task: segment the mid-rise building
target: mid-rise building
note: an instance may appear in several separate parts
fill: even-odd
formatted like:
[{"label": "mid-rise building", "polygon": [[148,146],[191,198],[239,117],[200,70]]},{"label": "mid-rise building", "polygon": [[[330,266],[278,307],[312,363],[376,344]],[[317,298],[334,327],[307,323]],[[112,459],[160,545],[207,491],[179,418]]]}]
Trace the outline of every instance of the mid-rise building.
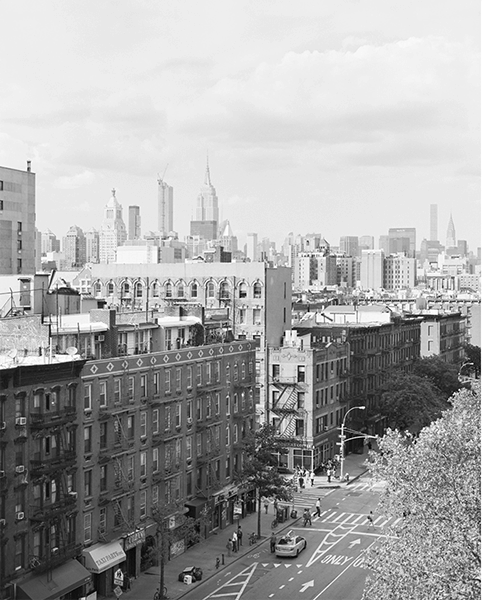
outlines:
[{"label": "mid-rise building", "polygon": [[45,255],[49,252],[60,252],[60,240],[58,240],[55,234],[49,230],[46,232],[41,232],[41,254]]},{"label": "mid-rise building", "polygon": [[35,250],[36,246],[35,239],[35,175],[31,170],[31,163],[27,160],[27,170],[25,171],[0,166],[0,274],[31,274],[35,272]]},{"label": "mid-rise building", "polygon": [[414,289],[416,282],[416,259],[408,257],[403,253],[388,255],[384,261],[384,271],[383,288],[388,290]]},{"label": "mid-rise building", "polygon": [[390,228],[388,233],[389,241],[389,254],[396,254],[402,252],[406,253],[406,255],[414,259],[416,255],[416,228]]},{"label": "mid-rise building", "polygon": [[115,263],[117,247],[121,245],[126,241],[127,235],[125,224],[122,217],[122,207],[116,197],[116,192],[113,188],[111,197],[106,205],[104,211],[104,219],[101,226],[99,237],[99,259],[101,263]]},{"label": "mid-rise building", "polygon": [[340,239],[340,244],[339,249],[340,253],[344,253],[348,256],[354,257],[358,256],[359,252],[359,241],[357,236],[341,236]]},{"label": "mid-rise building", "polygon": [[360,270],[360,280],[361,288],[365,290],[377,290],[383,286],[384,280],[384,254],[383,250],[363,250],[362,254]]},{"label": "mid-rise building", "polygon": [[420,311],[418,314],[424,318],[421,324],[421,357],[439,356],[443,360],[449,363],[456,364],[461,364],[465,356],[464,347],[466,340],[466,317],[459,312],[454,312],[450,313],[433,309],[433,310]]}]

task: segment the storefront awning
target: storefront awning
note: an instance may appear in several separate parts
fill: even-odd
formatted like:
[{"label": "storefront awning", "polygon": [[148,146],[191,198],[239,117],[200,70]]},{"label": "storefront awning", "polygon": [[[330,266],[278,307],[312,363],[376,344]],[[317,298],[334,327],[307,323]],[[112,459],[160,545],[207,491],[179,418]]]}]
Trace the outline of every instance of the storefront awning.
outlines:
[{"label": "storefront awning", "polygon": [[76,560],[71,560],[52,570],[50,574],[46,573],[32,577],[26,581],[17,584],[17,598],[20,600],[54,600],[89,582],[91,578],[90,573]]},{"label": "storefront awning", "polygon": [[206,505],[208,501],[206,498],[195,498],[184,503],[188,510],[187,516],[197,519],[199,518],[203,509]]},{"label": "storefront awning", "polygon": [[85,566],[87,570],[93,573],[101,573],[115,565],[125,560],[126,556],[118,540],[107,544],[97,544],[87,549],[83,550],[83,555],[85,559]]}]

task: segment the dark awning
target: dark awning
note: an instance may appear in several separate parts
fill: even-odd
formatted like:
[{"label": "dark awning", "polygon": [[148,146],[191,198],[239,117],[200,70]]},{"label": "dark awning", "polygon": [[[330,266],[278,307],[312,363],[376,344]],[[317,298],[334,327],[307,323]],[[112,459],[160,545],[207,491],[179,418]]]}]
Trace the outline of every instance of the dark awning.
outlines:
[{"label": "dark awning", "polygon": [[17,584],[17,600],[54,600],[87,583],[91,580],[91,574],[76,560],[71,560],[52,570],[50,574],[44,573],[33,577]]},{"label": "dark awning", "polygon": [[203,509],[208,501],[206,498],[195,498],[184,503],[188,510],[187,516],[195,519],[199,518]]}]

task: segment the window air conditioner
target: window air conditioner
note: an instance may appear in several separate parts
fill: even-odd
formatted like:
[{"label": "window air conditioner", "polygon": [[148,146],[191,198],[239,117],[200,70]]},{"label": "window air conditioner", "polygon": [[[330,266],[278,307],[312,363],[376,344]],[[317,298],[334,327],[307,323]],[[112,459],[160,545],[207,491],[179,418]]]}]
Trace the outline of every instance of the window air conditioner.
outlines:
[{"label": "window air conditioner", "polygon": [[27,420],[26,417],[20,417],[16,418],[16,425],[23,426],[24,426],[27,424]]},{"label": "window air conditioner", "polygon": [[25,466],[23,465],[20,465],[16,466],[16,473],[19,474],[24,473],[25,471]]},{"label": "window air conditioner", "polygon": [[77,498],[77,492],[75,491],[70,491],[69,494],[69,496],[73,498]]},{"label": "window air conditioner", "polygon": [[59,550],[59,548],[57,547],[55,547],[51,549],[51,554],[54,555],[58,554]]},{"label": "window air conditioner", "polygon": [[6,519],[0,519],[0,526],[5,526],[6,524]]},{"label": "window air conditioner", "polygon": [[25,517],[25,516],[24,512],[17,512],[16,515],[16,520],[19,521],[24,519]]}]

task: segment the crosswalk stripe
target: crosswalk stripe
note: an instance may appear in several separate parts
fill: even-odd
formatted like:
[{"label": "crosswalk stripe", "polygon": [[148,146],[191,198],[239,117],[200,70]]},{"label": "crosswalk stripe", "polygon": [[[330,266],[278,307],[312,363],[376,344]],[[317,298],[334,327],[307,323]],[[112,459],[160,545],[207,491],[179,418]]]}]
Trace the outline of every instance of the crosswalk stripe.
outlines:
[{"label": "crosswalk stripe", "polygon": [[339,516],[334,519],[333,518],[333,522],[337,522],[338,521],[346,514],[348,513],[341,513]]},{"label": "crosswalk stripe", "polygon": [[333,518],[333,516],[338,514],[338,511],[333,511],[335,512],[330,513],[327,517],[323,519],[323,523],[324,522],[328,521],[332,516]]}]

